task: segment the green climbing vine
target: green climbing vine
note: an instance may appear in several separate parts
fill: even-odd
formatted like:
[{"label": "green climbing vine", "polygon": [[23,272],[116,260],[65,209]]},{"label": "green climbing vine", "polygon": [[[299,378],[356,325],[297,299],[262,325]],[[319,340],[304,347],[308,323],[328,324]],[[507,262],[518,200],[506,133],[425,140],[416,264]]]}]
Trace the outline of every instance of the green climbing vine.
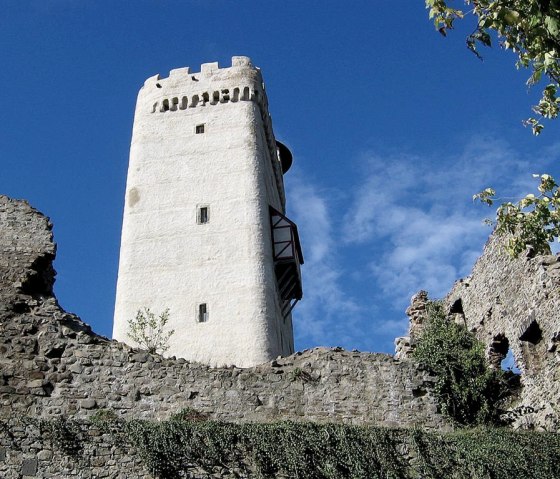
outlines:
[{"label": "green climbing vine", "polygon": [[[322,479],[362,478],[366,479],[440,479],[447,476],[456,479],[486,478],[499,479],[547,479],[560,476],[560,435],[554,433],[520,432],[499,428],[460,429],[452,432],[434,432],[418,429],[405,429],[329,424],[282,422],[267,424],[240,424],[195,420],[181,420],[178,415],[167,421],[122,420],[105,409],[89,421],[64,419],[34,421],[39,427],[44,440],[52,443],[54,453],[72,456],[72,462],[77,469],[88,467],[88,458],[103,436],[103,447],[113,446],[141,458],[152,477],[160,479],[174,479],[228,474],[232,477]],[[0,429],[21,431],[22,427],[12,420],[11,424],[0,422]],[[62,435],[63,441],[53,440]],[[184,412],[189,416],[193,410]]]},{"label": "green climbing vine", "polygon": [[125,424],[125,435],[137,449],[152,473],[164,478],[180,478],[182,473],[195,465],[209,474],[219,468],[232,471],[240,469],[256,478],[274,478],[280,475],[292,478],[336,478],[343,477],[392,478],[407,477],[398,472],[406,466],[398,450],[400,431],[380,428],[362,428],[339,425],[283,422],[272,424],[236,424],[207,421],[198,423],[174,421],[160,422],[131,421]]},{"label": "green climbing vine", "polygon": [[59,417],[52,420],[47,420],[41,419],[37,423],[42,434],[48,437],[53,445],[62,451],[67,455],[73,457],[77,456],[82,448],[82,442],[80,436],[80,431],[79,427],[75,421],[71,421],[64,417]]}]

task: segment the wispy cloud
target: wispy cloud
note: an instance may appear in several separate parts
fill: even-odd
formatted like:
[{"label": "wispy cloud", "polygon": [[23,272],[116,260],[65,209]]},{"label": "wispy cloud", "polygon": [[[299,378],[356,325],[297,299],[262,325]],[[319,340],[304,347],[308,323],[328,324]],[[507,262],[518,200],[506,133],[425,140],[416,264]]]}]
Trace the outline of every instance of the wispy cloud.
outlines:
[{"label": "wispy cloud", "polygon": [[351,209],[345,216],[344,224],[345,238],[349,244],[376,245],[369,266],[383,293],[395,299],[397,307],[403,307],[403,301],[420,288],[428,290],[432,296],[443,296],[457,278],[468,274],[490,231],[482,222],[484,215],[492,216],[492,211],[479,206],[473,206],[470,200],[473,194],[491,185],[508,195],[519,196],[530,188],[530,171],[537,165],[521,157],[504,142],[488,138],[476,137],[464,146],[463,151],[447,156],[443,162],[438,156],[422,157],[411,155],[399,155],[381,156],[375,153],[368,153],[362,159],[365,181],[358,189]]},{"label": "wispy cloud", "polygon": [[535,188],[530,174],[544,169],[554,155],[560,154],[560,147],[551,149],[541,156],[535,154],[528,158],[515,151],[506,142],[486,137],[474,137],[459,151],[443,154],[437,153],[421,156],[408,154],[368,152],[359,159],[355,174],[359,180],[346,191],[322,186],[300,169],[290,172],[288,184],[291,214],[299,227],[304,249],[304,301],[296,308],[296,346],[321,345],[342,345],[348,348],[379,349],[390,351],[393,337],[405,334],[407,322],[404,312],[411,295],[420,289],[427,289],[432,297],[441,297],[447,293],[455,280],[469,273],[491,230],[482,221],[485,216],[492,216],[493,210],[471,203],[472,194],[491,185],[506,197],[522,195]]},{"label": "wispy cloud", "polygon": [[[332,209],[328,199],[328,192],[308,180],[304,180],[300,170],[295,169],[290,175],[288,195],[290,199],[291,213],[298,226],[303,245],[305,263],[303,268],[304,300],[297,308],[297,317],[296,338],[298,343],[319,345],[324,344],[337,344],[333,341],[350,342],[353,329],[352,325],[357,319],[360,309],[354,299],[346,295],[341,286],[341,279],[344,273],[340,263],[342,259],[335,240],[336,219],[332,214]],[[343,315],[345,319],[344,324],[336,320],[337,315]]]}]

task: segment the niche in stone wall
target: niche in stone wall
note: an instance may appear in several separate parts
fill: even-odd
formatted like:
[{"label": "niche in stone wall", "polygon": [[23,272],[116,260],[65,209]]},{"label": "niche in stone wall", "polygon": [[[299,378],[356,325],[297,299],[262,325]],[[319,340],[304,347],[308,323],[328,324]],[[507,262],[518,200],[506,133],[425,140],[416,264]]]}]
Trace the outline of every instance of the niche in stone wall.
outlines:
[{"label": "niche in stone wall", "polygon": [[542,331],[539,325],[536,320],[533,320],[525,330],[520,337],[519,336],[520,341],[524,341],[529,343],[533,345],[537,345],[542,339]]},{"label": "niche in stone wall", "polygon": [[466,322],[461,298],[459,298],[453,302],[449,310],[449,315],[455,323],[461,325],[466,326]]},{"label": "niche in stone wall", "polygon": [[543,337],[542,331],[537,321],[530,316],[528,325],[524,329],[522,333],[519,337],[519,341],[521,342],[523,361],[527,371],[532,373],[541,368],[541,357],[543,352],[541,347],[543,343],[542,341]]}]

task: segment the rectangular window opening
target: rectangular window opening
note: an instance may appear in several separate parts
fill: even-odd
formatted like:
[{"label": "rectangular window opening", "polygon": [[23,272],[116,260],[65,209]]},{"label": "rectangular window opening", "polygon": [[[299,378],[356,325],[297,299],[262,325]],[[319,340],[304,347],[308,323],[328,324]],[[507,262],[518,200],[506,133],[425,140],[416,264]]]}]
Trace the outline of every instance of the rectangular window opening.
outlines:
[{"label": "rectangular window opening", "polygon": [[206,206],[202,206],[204,207],[199,207],[198,212],[198,223],[201,224],[205,224],[209,222],[209,208]]},{"label": "rectangular window opening", "polygon": [[205,131],[205,125],[203,124],[198,124],[200,125],[196,125],[195,129],[195,133],[198,134],[203,134]]},{"label": "rectangular window opening", "polygon": [[203,304],[199,304],[198,317],[198,322],[207,322],[208,320],[208,315],[207,304],[205,303],[201,303]]}]

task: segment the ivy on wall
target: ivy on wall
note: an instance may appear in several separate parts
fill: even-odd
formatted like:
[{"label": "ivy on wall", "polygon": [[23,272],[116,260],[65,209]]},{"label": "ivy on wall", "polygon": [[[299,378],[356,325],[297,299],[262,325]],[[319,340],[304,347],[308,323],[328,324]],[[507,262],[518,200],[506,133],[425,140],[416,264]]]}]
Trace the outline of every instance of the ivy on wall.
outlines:
[{"label": "ivy on wall", "polygon": [[[101,414],[89,423],[72,421],[62,427],[59,419],[54,429],[61,431],[72,431],[71,437],[84,443],[72,449],[59,448],[62,454],[69,454],[73,451],[88,450],[86,444],[92,428],[100,430],[119,445],[130,444],[153,476],[160,479],[175,479],[191,477],[233,477],[323,479],[362,478],[366,479],[439,479],[447,476],[456,479],[488,478],[497,479],[532,479],[560,477],[560,435],[552,433],[520,432],[497,428],[485,429],[463,429],[452,432],[431,432],[419,429],[393,429],[368,426],[282,422],[270,424],[238,424],[207,421],[192,415],[192,410],[166,421],[156,422],[135,420],[127,421],[115,419],[112,414]],[[79,462],[81,453],[74,458]]]}]

